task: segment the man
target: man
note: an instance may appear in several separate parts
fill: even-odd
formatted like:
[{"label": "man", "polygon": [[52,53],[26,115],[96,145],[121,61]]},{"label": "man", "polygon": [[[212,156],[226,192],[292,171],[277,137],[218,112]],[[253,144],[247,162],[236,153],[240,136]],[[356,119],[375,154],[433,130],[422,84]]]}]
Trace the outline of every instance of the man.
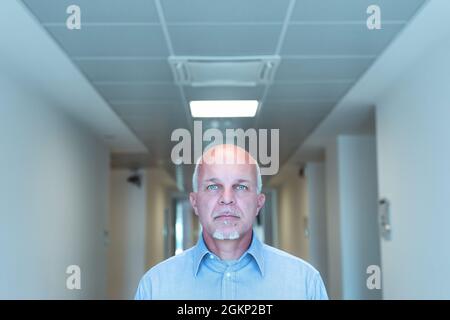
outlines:
[{"label": "man", "polygon": [[262,182],[258,164],[245,150],[233,145],[220,145],[208,149],[197,163],[193,177],[193,191],[190,195],[190,202],[202,226],[202,234],[196,246],[153,267],[141,279],[135,299],[314,299],[327,299],[327,294],[322,280],[318,272],[310,265],[302,260],[287,253],[259,242],[252,229],[253,223],[265,201],[265,196],[261,192]]}]

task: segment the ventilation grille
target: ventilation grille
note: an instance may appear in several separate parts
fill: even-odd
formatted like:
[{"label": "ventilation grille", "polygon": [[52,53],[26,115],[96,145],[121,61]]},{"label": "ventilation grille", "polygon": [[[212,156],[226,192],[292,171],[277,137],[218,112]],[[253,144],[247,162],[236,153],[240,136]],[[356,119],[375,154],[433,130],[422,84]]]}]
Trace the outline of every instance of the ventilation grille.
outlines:
[{"label": "ventilation grille", "polygon": [[169,61],[177,84],[185,86],[201,87],[216,86],[248,86],[267,85],[271,83],[280,59],[278,56],[264,56],[262,57],[226,57],[222,58],[214,57],[169,57]]}]

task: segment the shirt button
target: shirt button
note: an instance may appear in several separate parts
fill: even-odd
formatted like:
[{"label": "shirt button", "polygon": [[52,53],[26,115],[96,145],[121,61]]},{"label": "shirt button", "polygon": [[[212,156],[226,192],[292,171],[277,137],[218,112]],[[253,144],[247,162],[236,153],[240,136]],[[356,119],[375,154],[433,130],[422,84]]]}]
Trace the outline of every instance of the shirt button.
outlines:
[{"label": "shirt button", "polygon": [[227,276],[229,278],[231,275],[231,273],[227,272],[226,274],[226,278]]},{"label": "shirt button", "polygon": [[214,257],[211,253],[209,256],[210,259],[214,259]]}]

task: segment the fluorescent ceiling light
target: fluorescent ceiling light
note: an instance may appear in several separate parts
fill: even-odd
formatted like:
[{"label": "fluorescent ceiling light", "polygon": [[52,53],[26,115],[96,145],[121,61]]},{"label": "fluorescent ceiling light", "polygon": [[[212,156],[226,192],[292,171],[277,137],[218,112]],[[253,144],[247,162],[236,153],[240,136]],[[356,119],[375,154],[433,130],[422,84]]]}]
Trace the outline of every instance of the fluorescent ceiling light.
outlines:
[{"label": "fluorescent ceiling light", "polygon": [[191,113],[194,118],[205,117],[219,118],[224,117],[255,117],[258,106],[258,100],[203,100],[201,101],[190,101],[190,105]]}]

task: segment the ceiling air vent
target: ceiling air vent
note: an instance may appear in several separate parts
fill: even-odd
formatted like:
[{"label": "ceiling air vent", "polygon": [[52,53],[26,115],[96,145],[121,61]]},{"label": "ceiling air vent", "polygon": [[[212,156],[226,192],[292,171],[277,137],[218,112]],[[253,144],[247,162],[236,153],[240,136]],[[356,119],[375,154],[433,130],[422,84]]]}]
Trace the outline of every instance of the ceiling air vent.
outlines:
[{"label": "ceiling air vent", "polygon": [[168,59],[178,85],[198,87],[217,86],[248,86],[267,85],[271,83],[280,59],[278,56],[240,57],[179,57],[173,56]]}]

